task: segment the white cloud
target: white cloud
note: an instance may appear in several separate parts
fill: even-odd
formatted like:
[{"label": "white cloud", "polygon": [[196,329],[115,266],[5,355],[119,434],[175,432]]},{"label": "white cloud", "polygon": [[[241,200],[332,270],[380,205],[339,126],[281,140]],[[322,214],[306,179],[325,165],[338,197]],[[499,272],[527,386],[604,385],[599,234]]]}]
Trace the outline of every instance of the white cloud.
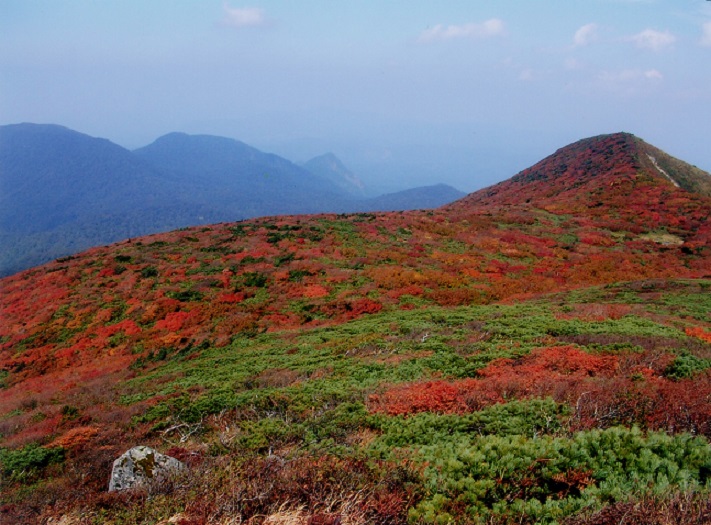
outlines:
[{"label": "white cloud", "polygon": [[422,32],[419,38],[419,42],[431,42],[441,40],[448,40],[458,38],[488,38],[503,35],[504,31],[504,25],[502,20],[494,18],[481,23],[471,23],[460,25],[452,25],[446,26],[439,24]]},{"label": "white cloud", "polygon": [[596,39],[597,35],[597,30],[598,26],[593,23],[589,23],[579,28],[575,33],[573,39],[575,46],[581,46],[586,45],[590,43]]},{"label": "white cloud", "polygon": [[237,28],[261,26],[265,23],[265,18],[263,9],[254,7],[235,8],[231,7],[225,3],[223,6],[224,15],[223,22],[226,25]]},{"label": "white cloud", "polygon": [[627,69],[615,72],[605,71],[598,76],[602,86],[611,90],[622,90],[629,91],[635,87],[641,87],[646,82],[651,82],[660,81],[664,78],[662,73],[656,69],[643,70],[639,69]]},{"label": "white cloud", "polygon": [[702,37],[699,43],[704,46],[711,46],[711,21],[707,21],[702,26]]},{"label": "white cloud", "polygon": [[533,69],[529,68],[526,68],[521,71],[519,75],[519,79],[523,81],[529,81],[534,80],[535,75]]},{"label": "white cloud", "polygon": [[629,38],[629,40],[634,41],[638,48],[649,49],[655,51],[659,51],[672,45],[676,41],[676,37],[668,31],[664,31],[662,32],[651,29],[645,29],[645,30]]},{"label": "white cloud", "polygon": [[595,88],[608,92],[623,96],[636,96],[653,88],[661,82],[662,76],[657,70],[628,69],[619,71],[606,71],[600,74]]},{"label": "white cloud", "polygon": [[565,69],[572,70],[581,69],[582,67],[582,63],[578,60],[574,58],[569,58],[564,61],[564,65]]}]

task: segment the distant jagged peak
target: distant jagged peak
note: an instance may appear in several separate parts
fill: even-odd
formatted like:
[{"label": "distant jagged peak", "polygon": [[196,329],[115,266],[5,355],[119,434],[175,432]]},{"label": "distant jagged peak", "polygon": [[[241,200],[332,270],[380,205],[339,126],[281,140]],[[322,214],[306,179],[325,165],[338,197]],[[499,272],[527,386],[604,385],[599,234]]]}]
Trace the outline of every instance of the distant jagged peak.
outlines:
[{"label": "distant jagged peak", "polygon": [[340,169],[347,169],[340,159],[332,152],[328,152],[321,155],[315,157],[306,162],[305,164],[327,164],[332,167]]},{"label": "distant jagged peak", "polygon": [[364,183],[360,180],[358,176],[351,172],[335,154],[329,152],[313,158],[302,164],[303,168],[315,175],[325,178],[340,187],[341,189],[354,196],[364,197],[366,188]]}]

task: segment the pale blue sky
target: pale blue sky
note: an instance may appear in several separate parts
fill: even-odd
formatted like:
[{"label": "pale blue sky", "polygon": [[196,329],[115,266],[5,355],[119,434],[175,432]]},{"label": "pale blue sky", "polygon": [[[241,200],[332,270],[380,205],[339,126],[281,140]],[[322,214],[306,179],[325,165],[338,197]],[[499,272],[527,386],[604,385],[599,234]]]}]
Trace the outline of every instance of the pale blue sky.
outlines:
[{"label": "pale blue sky", "polygon": [[705,0],[399,1],[373,0],[347,1],[95,0],[0,0],[0,123],[33,122],[56,123],[133,148],[142,146],[170,130],[229,136],[298,161],[331,150],[372,187],[388,189],[443,181],[468,192],[504,179],[573,140],[602,133],[628,131],[704,169],[711,170],[711,2]]}]

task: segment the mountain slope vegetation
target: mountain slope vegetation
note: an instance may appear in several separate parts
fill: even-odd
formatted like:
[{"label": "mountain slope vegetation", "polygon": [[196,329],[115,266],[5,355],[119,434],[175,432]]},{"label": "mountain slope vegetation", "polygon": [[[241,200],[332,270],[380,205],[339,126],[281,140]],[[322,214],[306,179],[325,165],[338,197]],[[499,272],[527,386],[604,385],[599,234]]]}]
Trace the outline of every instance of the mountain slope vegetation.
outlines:
[{"label": "mountain slope vegetation", "polygon": [[[650,161],[646,144],[627,133],[596,137],[567,147],[510,180],[439,209],[425,211],[279,216],[183,229],[98,248],[2,279],[0,291],[0,463],[3,475],[0,515],[12,522],[38,523],[61,516],[83,523],[138,523],[168,521],[190,523],[524,523],[613,524],[628,516],[643,522],[704,523],[711,513],[711,371],[711,198],[698,190],[709,176],[654,152]],[[106,493],[111,461],[130,446],[148,443],[189,465],[185,477],[127,493]]]}]

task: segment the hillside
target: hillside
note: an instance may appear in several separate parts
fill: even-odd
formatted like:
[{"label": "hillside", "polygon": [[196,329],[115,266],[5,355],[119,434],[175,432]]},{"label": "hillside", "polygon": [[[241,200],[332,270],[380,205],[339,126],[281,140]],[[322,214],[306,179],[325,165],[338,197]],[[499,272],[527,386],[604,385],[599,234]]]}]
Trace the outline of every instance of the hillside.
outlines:
[{"label": "hillside", "polygon": [[[612,524],[628,518],[643,523],[704,523],[711,515],[711,371],[711,198],[699,190],[708,176],[654,150],[655,162],[644,160],[649,146],[629,134],[594,137],[565,148],[505,182],[431,211],[280,216],[184,229],[97,248],[0,280],[0,462],[3,476],[0,515],[10,523],[39,523],[62,516],[83,523],[229,523],[525,523]],[[151,445],[188,463],[184,477],[128,493],[105,493],[112,460],[137,443]],[[688,189],[673,185],[662,170]]]},{"label": "hillside", "polygon": [[[437,184],[437,185],[414,188],[367,199],[363,203],[364,207],[364,211],[393,211],[419,209],[432,209],[457,200],[465,196],[464,193],[445,184]],[[412,205],[417,202],[417,206]]]},{"label": "hillside", "polygon": [[629,133],[618,133],[584,139],[560,149],[550,156],[506,181],[472,194],[462,202],[466,206],[482,203],[493,204],[529,203],[541,207],[553,207],[560,206],[569,211],[583,210],[583,206],[593,208],[602,204],[601,198],[608,202],[616,196],[627,197],[633,193],[632,188],[638,188],[662,191],[668,186],[678,187],[700,195],[711,196],[711,175],[667,154]]},{"label": "hillside", "polygon": [[154,232],[171,230],[183,226],[215,221],[219,218],[209,206],[191,204],[189,195],[198,188],[194,185],[178,188],[167,185],[161,174],[123,148],[107,140],[91,137],[60,126],[48,125],[21,124],[0,127],[0,277],[93,246]]},{"label": "hillside", "polygon": [[128,151],[104,139],[98,139],[59,126],[23,124],[0,127],[0,164],[2,168],[0,180],[0,228],[3,233],[27,235],[50,231],[56,228],[101,217],[116,217],[142,208],[149,209],[155,206],[171,206],[177,209],[181,203],[176,192],[166,187],[162,176]]},{"label": "hillside", "polygon": [[[68,256],[90,247],[183,227],[278,214],[369,211],[375,209],[416,209],[444,204],[462,196],[448,186],[445,191],[423,190],[380,197],[375,201],[359,199],[331,180],[334,175],[308,171],[279,156],[262,152],[236,140],[220,137],[172,133],[133,153],[113,143],[55,125],[20,124],[0,127],[0,277],[59,257]],[[339,163],[344,177],[348,170]]]},{"label": "hillside", "polygon": [[144,160],[158,170],[168,175],[176,182],[199,182],[203,192],[202,197],[218,207],[229,209],[232,213],[232,220],[265,215],[303,213],[314,213],[320,211],[340,211],[348,206],[342,190],[325,178],[315,175],[279,156],[262,152],[237,140],[207,135],[189,135],[182,133],[172,133],[157,139],[154,143],[134,151],[135,155]]}]

